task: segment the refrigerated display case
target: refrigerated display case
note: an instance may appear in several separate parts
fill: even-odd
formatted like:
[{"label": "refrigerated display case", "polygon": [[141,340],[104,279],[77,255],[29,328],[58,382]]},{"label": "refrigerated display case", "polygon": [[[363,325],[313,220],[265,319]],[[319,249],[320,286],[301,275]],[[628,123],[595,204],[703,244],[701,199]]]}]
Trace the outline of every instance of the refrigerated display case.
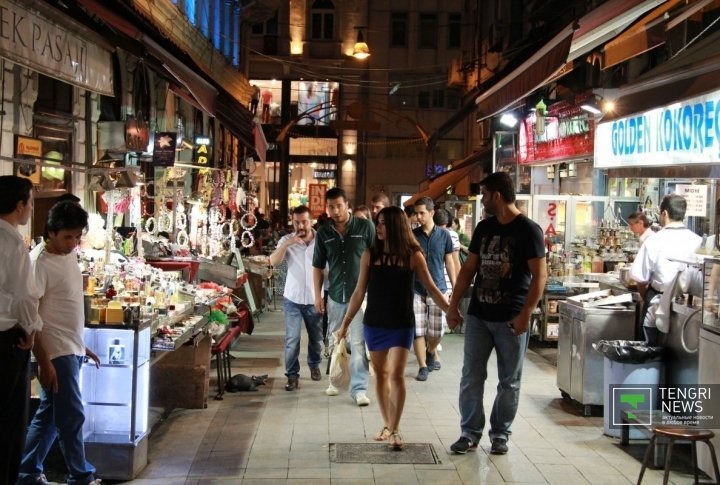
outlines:
[{"label": "refrigerated display case", "polygon": [[150,320],[144,320],[136,326],[94,325],[86,327],[84,333],[84,344],[96,353],[100,359],[99,368],[91,361],[83,365],[81,375],[81,386],[85,417],[83,432],[87,459],[97,468],[97,474],[106,479],[131,480],[147,465],[150,349],[151,331]]}]

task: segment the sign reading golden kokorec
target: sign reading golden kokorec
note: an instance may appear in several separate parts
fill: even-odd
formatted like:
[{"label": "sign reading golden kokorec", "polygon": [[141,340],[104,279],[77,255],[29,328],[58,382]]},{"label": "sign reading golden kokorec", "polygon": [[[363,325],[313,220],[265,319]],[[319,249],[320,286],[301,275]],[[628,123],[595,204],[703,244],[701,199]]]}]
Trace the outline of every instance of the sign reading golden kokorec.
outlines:
[{"label": "sign reading golden kokorec", "polygon": [[11,0],[0,0],[0,56],[39,72],[88,90],[112,96],[113,90],[111,53],[97,45],[76,35],[65,28],[41,16],[38,12],[29,10],[24,6]]}]

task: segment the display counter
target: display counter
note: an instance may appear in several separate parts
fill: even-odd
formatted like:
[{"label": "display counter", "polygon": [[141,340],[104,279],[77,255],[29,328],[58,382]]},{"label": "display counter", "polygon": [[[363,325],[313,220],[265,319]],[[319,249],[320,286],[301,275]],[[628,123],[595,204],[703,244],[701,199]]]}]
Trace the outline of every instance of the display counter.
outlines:
[{"label": "display counter", "polygon": [[161,258],[155,259],[146,259],[147,264],[153,267],[166,271],[182,271],[185,281],[190,282],[195,282],[200,264],[199,260],[191,259]]},{"label": "display counter", "polygon": [[597,282],[587,282],[583,279],[579,277],[558,277],[550,279],[545,287],[542,298],[539,304],[538,311],[537,325],[533,332],[533,336],[544,342],[552,342],[558,340],[559,332],[559,303],[568,297],[584,293],[599,286]]}]

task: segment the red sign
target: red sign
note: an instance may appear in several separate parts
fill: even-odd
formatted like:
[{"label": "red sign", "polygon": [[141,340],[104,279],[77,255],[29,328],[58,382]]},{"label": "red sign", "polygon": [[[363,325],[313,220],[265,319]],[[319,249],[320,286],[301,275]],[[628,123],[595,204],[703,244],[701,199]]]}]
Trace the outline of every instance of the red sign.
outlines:
[{"label": "red sign", "polygon": [[519,132],[518,164],[528,164],[573,158],[583,158],[592,157],[594,153],[594,138],[595,124],[593,120],[574,117],[570,119],[561,119],[554,117],[546,117],[543,133],[536,133],[535,114],[522,121]]},{"label": "red sign", "polygon": [[316,218],[325,211],[325,194],[327,190],[327,186],[324,184],[308,184],[309,193],[308,204],[313,218]]}]

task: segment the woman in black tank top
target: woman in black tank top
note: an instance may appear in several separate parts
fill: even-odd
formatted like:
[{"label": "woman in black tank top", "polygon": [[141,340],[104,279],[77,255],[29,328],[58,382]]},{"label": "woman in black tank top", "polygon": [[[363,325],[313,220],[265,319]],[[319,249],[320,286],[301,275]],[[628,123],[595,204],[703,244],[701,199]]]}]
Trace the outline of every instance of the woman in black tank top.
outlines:
[{"label": "woman in black tank top", "polygon": [[388,440],[390,448],[398,450],[403,449],[403,441],[399,431],[399,425],[406,394],[404,378],[405,364],[414,339],[413,283],[416,273],[433,299],[445,312],[448,307],[448,301],[432,280],[420,247],[411,232],[409,221],[402,208],[392,206],[382,209],[378,215],[375,244],[362,255],[359,278],[341,327],[338,332],[339,339],[346,336],[349,325],[362,303],[367,292],[367,306],[364,316],[364,335],[370,354],[370,359],[376,374],[376,393],[384,425],[374,439],[378,441]]}]

